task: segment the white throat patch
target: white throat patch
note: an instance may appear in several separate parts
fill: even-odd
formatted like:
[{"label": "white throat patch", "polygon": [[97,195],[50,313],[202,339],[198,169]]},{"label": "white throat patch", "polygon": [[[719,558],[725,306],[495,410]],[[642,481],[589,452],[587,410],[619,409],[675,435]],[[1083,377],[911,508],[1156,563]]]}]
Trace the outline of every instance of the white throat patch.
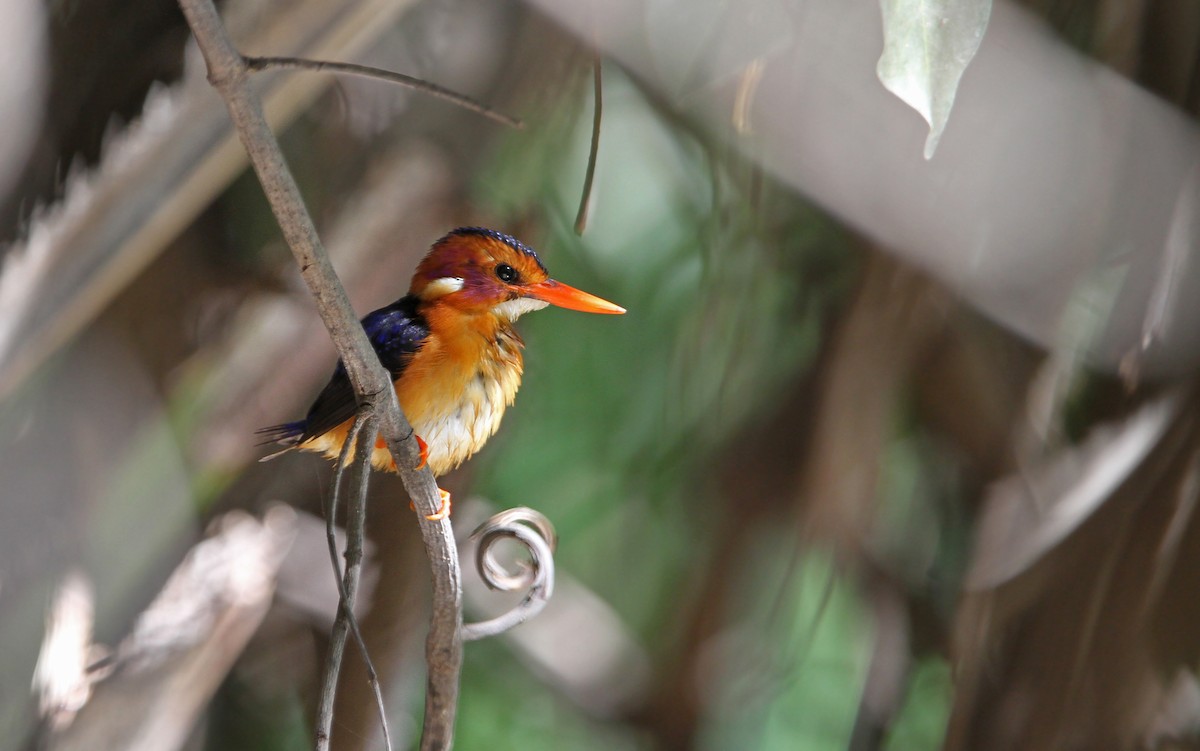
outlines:
[{"label": "white throat patch", "polygon": [[525,313],[546,308],[550,303],[530,297],[520,297],[497,304],[491,308],[494,314],[508,321],[514,321]]}]

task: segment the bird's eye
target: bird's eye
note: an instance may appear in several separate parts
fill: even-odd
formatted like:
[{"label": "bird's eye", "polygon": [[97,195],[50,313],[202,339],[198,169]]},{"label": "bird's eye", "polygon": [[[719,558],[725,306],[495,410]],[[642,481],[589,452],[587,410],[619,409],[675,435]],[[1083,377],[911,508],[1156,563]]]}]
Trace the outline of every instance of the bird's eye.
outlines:
[{"label": "bird's eye", "polygon": [[495,271],[497,277],[502,281],[506,283],[512,283],[516,281],[518,277],[518,273],[512,266],[502,263],[496,266]]}]

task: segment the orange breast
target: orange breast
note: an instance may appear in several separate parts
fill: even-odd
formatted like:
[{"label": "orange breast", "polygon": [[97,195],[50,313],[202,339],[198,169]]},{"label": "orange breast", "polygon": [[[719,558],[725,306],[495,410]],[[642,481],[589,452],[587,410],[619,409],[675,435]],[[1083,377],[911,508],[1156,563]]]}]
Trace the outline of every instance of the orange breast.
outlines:
[{"label": "orange breast", "polygon": [[[523,369],[520,338],[510,326],[497,321],[439,322],[435,315],[430,315],[430,335],[422,348],[407,365],[395,385],[400,406],[416,432],[428,445],[428,463],[435,476],[447,473],[481,448],[499,427],[504,411],[515,399]],[[321,452],[336,461],[352,421],[347,422],[307,443],[303,448]],[[395,471],[392,457],[379,438],[372,454],[372,465],[378,469]]]}]

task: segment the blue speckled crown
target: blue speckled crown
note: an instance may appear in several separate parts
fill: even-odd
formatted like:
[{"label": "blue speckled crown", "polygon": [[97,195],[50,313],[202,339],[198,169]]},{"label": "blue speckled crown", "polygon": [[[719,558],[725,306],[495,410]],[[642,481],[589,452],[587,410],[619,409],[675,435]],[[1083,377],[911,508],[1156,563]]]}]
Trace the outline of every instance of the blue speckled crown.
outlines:
[{"label": "blue speckled crown", "polygon": [[450,237],[463,236],[482,236],[506,244],[532,258],[543,272],[547,271],[536,252],[530,247],[510,235],[490,229],[481,227],[462,227],[453,230],[440,240],[439,244]]}]

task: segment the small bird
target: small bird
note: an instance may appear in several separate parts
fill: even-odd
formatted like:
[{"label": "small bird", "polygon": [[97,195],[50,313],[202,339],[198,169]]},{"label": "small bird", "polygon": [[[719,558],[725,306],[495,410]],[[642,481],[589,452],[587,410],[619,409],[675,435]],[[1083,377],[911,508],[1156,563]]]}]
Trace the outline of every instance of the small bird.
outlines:
[{"label": "small bird", "polygon": [[[513,403],[523,373],[522,340],[512,325],[522,314],[552,305],[590,313],[623,314],[624,308],[551,279],[534,250],[505,233],[468,226],[454,230],[436,242],[416,269],[407,295],[361,319],[376,354],[392,376],[400,406],[413,427],[422,454],[418,468],[427,464],[435,476],[444,475],[479,450],[498,428],[506,408]],[[264,458],[269,459],[296,448],[320,453],[337,461],[356,413],[356,396],[340,360],[329,382],[315,400],[303,420],[264,428],[257,433],[288,448]],[[382,437],[377,437],[370,461],[376,469],[397,471]],[[450,513],[450,495],[442,489],[440,510],[427,518],[437,521]]]}]

